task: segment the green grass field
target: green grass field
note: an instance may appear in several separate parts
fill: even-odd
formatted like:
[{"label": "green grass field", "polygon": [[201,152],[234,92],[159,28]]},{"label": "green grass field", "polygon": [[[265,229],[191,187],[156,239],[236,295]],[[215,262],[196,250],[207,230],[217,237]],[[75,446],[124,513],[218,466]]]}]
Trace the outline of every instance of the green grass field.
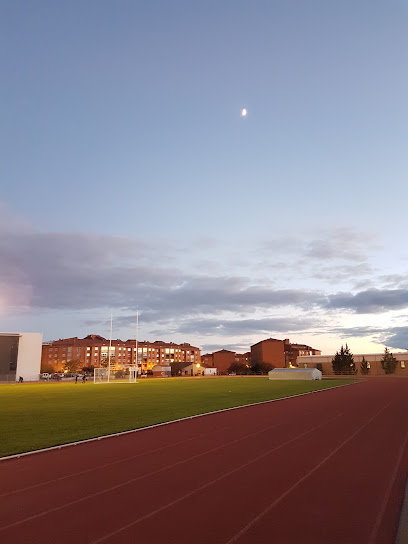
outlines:
[{"label": "green grass field", "polygon": [[204,379],[194,378],[140,380],[138,384],[129,384],[57,383],[0,385],[0,457],[113,433],[147,426],[193,415],[332,387],[352,383],[352,379],[309,381],[269,381],[267,377],[228,377]]}]

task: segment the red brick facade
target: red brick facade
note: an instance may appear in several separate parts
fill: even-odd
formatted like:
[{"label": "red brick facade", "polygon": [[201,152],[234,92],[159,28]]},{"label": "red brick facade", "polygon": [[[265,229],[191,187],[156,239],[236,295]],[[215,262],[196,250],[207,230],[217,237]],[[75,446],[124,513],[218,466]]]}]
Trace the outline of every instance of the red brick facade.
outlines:
[{"label": "red brick facade", "polygon": [[320,355],[321,352],[309,346],[301,344],[291,344],[289,339],[281,340],[270,338],[259,342],[251,347],[251,363],[252,365],[264,363],[268,363],[272,365],[276,368],[283,368],[291,366],[291,365],[296,366],[296,360],[299,355]]},{"label": "red brick facade", "polygon": [[[90,335],[82,339],[76,337],[43,343],[41,368],[51,368],[56,372],[62,371],[66,362],[70,360],[79,360],[82,366],[102,367],[108,358],[109,348],[109,340],[97,335]],[[150,370],[157,364],[168,364],[175,362],[201,363],[200,349],[187,343],[179,344],[157,341],[155,342],[138,342],[138,363],[144,371]],[[135,349],[135,340],[112,340],[110,354],[111,364],[120,365],[136,364]]]},{"label": "red brick facade", "polygon": [[285,351],[284,347],[285,345],[284,341],[270,338],[259,342],[251,347],[251,365],[266,363],[272,364],[275,368],[285,368]]}]

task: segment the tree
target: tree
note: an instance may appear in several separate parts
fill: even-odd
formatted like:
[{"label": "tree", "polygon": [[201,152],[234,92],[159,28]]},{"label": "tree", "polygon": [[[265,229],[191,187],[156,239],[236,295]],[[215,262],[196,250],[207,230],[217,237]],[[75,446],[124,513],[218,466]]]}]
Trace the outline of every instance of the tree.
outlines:
[{"label": "tree", "polygon": [[55,367],[52,366],[52,365],[45,363],[43,364],[41,364],[41,368],[40,372],[42,373],[46,373],[53,374],[55,371]]},{"label": "tree", "polygon": [[67,361],[64,365],[64,370],[67,370],[67,372],[72,373],[74,373],[80,370],[82,364],[80,360],[76,359],[77,360],[71,360]]},{"label": "tree", "polygon": [[259,373],[266,373],[275,368],[274,365],[271,364],[266,362],[258,362],[260,363],[255,363],[251,368],[252,372]]},{"label": "tree", "polygon": [[360,365],[360,370],[361,374],[366,375],[367,375],[370,373],[370,369],[369,362],[365,360],[365,359],[364,355]]},{"label": "tree", "polygon": [[391,352],[390,353],[387,347],[386,347],[381,361],[381,365],[386,374],[392,374],[396,371],[397,361]]},{"label": "tree", "polygon": [[237,362],[233,362],[229,367],[228,369],[228,373],[234,373],[239,375],[240,374],[244,374],[248,373],[248,369],[249,370],[245,364]]},{"label": "tree", "polygon": [[355,374],[355,365],[353,355],[348,347],[347,343],[345,347],[341,346],[340,352],[336,352],[335,356],[332,361],[332,367],[335,374]]}]

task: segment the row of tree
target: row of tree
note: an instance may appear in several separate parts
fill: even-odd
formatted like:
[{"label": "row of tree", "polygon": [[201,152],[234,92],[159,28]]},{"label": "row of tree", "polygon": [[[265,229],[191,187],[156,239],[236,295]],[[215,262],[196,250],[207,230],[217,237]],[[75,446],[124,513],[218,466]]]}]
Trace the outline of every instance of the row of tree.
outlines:
[{"label": "row of tree", "polygon": [[[356,374],[357,371],[353,356],[346,343],[345,349],[342,345],[340,351],[336,352],[335,356],[332,361],[332,366],[334,374]],[[397,364],[397,360],[389,350],[386,347],[381,362],[382,368],[386,374],[392,374],[395,372]],[[366,361],[364,355],[360,365],[360,370],[361,374],[366,375],[370,373],[370,366],[368,361]]]},{"label": "row of tree", "polygon": [[250,367],[243,363],[237,362],[233,362],[228,369],[228,373],[234,373],[238,375],[242,375],[250,373],[254,373],[256,374],[263,373],[267,373],[275,367],[273,365],[265,362],[256,363],[251,366]]}]

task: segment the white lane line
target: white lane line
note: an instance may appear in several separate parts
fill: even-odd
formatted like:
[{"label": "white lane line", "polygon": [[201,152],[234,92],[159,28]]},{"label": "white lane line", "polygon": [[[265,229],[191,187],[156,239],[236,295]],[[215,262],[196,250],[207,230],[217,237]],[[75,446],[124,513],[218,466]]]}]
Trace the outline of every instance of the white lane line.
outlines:
[{"label": "white lane line", "polygon": [[232,544],[236,542],[252,527],[262,518],[268,513],[285,498],[296,488],[318,470],[342,448],[381,414],[384,410],[390,406],[391,402],[386,405],[364,424],[355,431],[329,454],[318,464],[284,492],[272,503],[257,516],[252,520],[230,539],[224,544]]},{"label": "white lane line", "polygon": [[206,436],[216,432],[220,432],[232,428],[232,425],[218,429],[217,431],[212,431],[205,433],[167,445],[162,446],[148,451],[143,452],[114,461],[100,465],[94,466],[90,468],[67,475],[56,478],[11,491],[1,494],[0,495],[0,499],[6,497],[47,485],[86,474],[95,471],[109,467],[147,455],[177,446]]},{"label": "white lane line", "polygon": [[387,506],[392,489],[395,483],[396,478],[402,461],[403,456],[408,440],[408,432],[407,432],[401,448],[400,448],[398,457],[385,494],[383,498],[379,512],[376,517],[376,521],[373,528],[372,532],[370,536],[369,544],[373,544],[376,542],[379,529]]},{"label": "white lane line", "polygon": [[185,417],[144,427],[119,432],[101,436],[58,445],[31,451],[0,457],[0,462],[8,460],[16,459],[27,456],[42,453],[87,443],[124,435],[152,429],[197,418],[229,411],[275,402],[286,400],[311,394],[324,392],[334,390],[338,388],[351,386],[366,382],[368,380],[361,380],[359,381],[335,386],[322,389],[299,394],[243,405],[212,411]]},{"label": "white lane line", "polygon": [[91,544],[98,544],[116,535],[145,520],[150,518],[168,508],[175,505],[184,500],[229,476],[266,457],[272,453],[294,442],[304,436],[312,432],[318,428],[343,415],[343,413],[339,413],[328,420],[303,432],[291,439],[273,448],[265,453],[258,456],[240,466],[225,473],[221,476],[213,480],[174,500],[139,518],[116,530],[111,532],[96,540],[89,543]]},{"label": "white lane line", "polygon": [[80,498],[50,509],[46,510],[13,523],[6,526],[0,527],[0,532],[46,515],[85,501],[115,490],[135,482],[163,472],[166,472],[170,469],[206,455],[210,453],[221,449],[246,439],[281,426],[281,424],[279,423],[249,434],[216,447],[210,449],[188,458],[174,463],[171,465],[167,465],[162,468],[140,476],[129,479],[123,482],[97,492],[92,493]]}]

